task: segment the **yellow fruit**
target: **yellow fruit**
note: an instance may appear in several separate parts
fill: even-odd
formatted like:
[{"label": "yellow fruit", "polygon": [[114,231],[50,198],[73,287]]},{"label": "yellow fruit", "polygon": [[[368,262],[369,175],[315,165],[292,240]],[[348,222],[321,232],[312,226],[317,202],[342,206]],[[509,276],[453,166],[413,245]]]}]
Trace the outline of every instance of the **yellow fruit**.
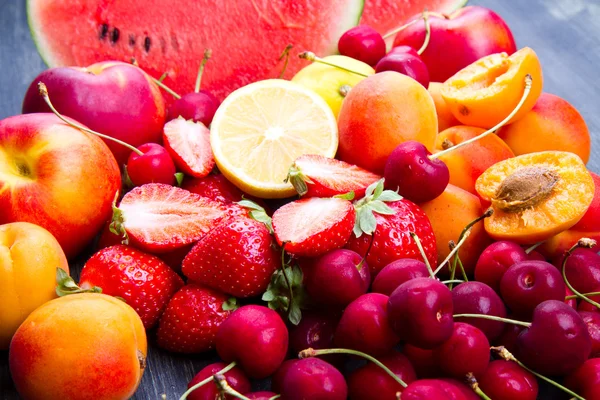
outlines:
[{"label": "yellow fruit", "polygon": [[326,102],[314,92],[295,83],[277,79],[256,82],[236,90],[225,99],[217,111],[211,125],[211,145],[218,168],[229,180],[246,193],[263,198],[283,198],[292,196],[296,193],[291,184],[284,182],[289,168],[296,158],[305,154],[317,154],[334,158],[338,144],[338,135],[336,119]]}]

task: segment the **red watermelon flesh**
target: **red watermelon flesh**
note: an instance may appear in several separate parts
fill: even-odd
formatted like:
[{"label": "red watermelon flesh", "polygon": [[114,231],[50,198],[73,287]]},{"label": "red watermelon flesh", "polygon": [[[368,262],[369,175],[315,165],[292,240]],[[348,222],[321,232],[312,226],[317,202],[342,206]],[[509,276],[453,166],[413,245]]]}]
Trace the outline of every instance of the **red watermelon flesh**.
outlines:
[{"label": "red watermelon flesh", "polygon": [[49,66],[86,66],[102,60],[130,61],[134,57],[141,67],[154,77],[168,73],[165,83],[181,95],[193,90],[199,64],[205,49],[211,48],[212,56],[203,74],[202,87],[222,99],[234,89],[258,80],[277,77],[284,64],[278,59],[287,44],[294,45],[285,77],[290,77],[309,62],[297,58],[298,53],[308,50],[322,56],[337,52],[337,41],[345,31],[358,23],[363,7],[363,0],[115,0],[27,0],[28,15],[31,31],[41,56]]}]

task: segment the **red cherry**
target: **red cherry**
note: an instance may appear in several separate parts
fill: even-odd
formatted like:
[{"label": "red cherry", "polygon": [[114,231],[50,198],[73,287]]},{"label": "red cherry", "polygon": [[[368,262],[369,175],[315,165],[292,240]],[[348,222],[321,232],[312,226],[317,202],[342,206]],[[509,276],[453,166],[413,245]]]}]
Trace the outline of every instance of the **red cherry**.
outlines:
[{"label": "red cherry", "polygon": [[420,277],[430,277],[426,264],[422,261],[413,259],[399,259],[385,266],[376,276],[372,284],[371,291],[377,293],[381,293],[388,296],[399,286],[408,280]]},{"label": "red cherry", "polygon": [[246,397],[252,400],[269,400],[275,396],[277,396],[277,394],[273,392],[267,391],[261,391],[259,392],[246,393],[245,395]]},{"label": "red cherry", "polygon": [[592,341],[592,350],[590,358],[600,358],[600,312],[579,311],[578,313],[582,318],[587,327],[590,337]]},{"label": "red cherry", "polygon": [[528,257],[524,250],[516,243],[508,241],[499,241],[490,245],[483,251],[478,260],[475,269],[475,279],[486,284],[496,291],[496,293],[500,293],[500,282],[505,272],[514,264],[518,262],[528,260]]},{"label": "red cherry", "polygon": [[220,104],[219,100],[211,94],[203,89],[198,92],[194,92],[183,95],[173,103],[168,110],[167,122],[180,116],[187,120],[191,120],[195,122],[200,122],[208,127],[210,124]]},{"label": "red cherry", "polygon": [[137,148],[144,154],[138,155],[135,151],[130,154],[127,164],[127,172],[130,179],[134,185],[139,186],[148,183],[162,183],[172,185],[175,183],[175,177],[176,169],[173,161],[166,149],[161,145],[154,143],[146,143]]},{"label": "red cherry", "polygon": [[566,386],[581,396],[588,400],[600,400],[600,358],[593,358],[588,360],[581,366],[572,373],[566,377],[565,382]]},{"label": "red cherry", "polygon": [[539,388],[535,376],[514,362],[503,360],[495,360],[490,362],[488,367],[484,373],[479,379],[479,385],[483,392],[489,397],[493,399],[532,400],[536,400],[538,395]]},{"label": "red cherry", "polygon": [[[308,348],[319,349],[326,349],[334,347],[334,334],[340,318],[338,315],[330,313],[320,313],[308,311],[303,313],[302,318],[299,324],[295,326],[291,326],[289,335],[290,341],[290,347],[294,354],[298,354],[299,352]],[[343,356],[336,354],[321,356],[321,358],[330,363],[336,365],[343,361]]]},{"label": "red cherry", "polygon": [[[567,279],[574,289],[582,293],[587,293],[600,291],[600,255],[593,250],[585,248],[577,248],[572,253],[568,259],[565,267],[565,271]],[[561,272],[564,256],[558,258],[554,264]]]},{"label": "red cherry", "polygon": [[380,59],[385,56],[386,50],[386,45],[381,35],[377,31],[370,27],[365,25],[361,25],[350,29],[341,36],[338,43],[338,49],[340,54],[346,56],[356,59],[374,67]]},{"label": "red cherry", "polygon": [[291,365],[286,371],[283,380],[281,388],[281,397],[287,400],[321,399],[336,400],[346,400],[348,393],[347,385],[342,374],[334,367],[330,364],[318,358],[311,357],[299,360]]},{"label": "red cherry", "polygon": [[433,356],[434,349],[423,349],[406,343],[403,348],[404,353],[410,361],[416,372],[419,379],[437,377],[442,375],[438,360]]},{"label": "red cherry", "polygon": [[[251,386],[250,382],[241,369],[237,367],[235,367],[224,374],[223,374],[228,384],[235,390],[241,393],[245,393],[251,391]],[[187,399],[192,400],[212,400],[217,399],[220,393],[219,390],[214,382],[210,382],[196,389],[187,396]],[[221,362],[217,362],[207,366],[198,372],[188,384],[188,389],[225,368],[227,364]],[[225,397],[229,400],[233,399],[232,395]]]},{"label": "red cherry", "polygon": [[490,344],[484,333],[476,327],[465,323],[455,322],[453,326],[453,332],[451,337],[445,342],[434,350],[434,356],[438,361],[442,370],[446,375],[459,379],[464,379],[469,372],[478,378],[482,376],[488,365],[490,356]]},{"label": "red cherry", "polygon": [[427,67],[418,54],[414,54],[411,52],[403,52],[399,50],[392,51],[379,60],[375,68],[376,73],[387,71],[394,71],[410,77],[417,81],[427,89],[430,81]]}]

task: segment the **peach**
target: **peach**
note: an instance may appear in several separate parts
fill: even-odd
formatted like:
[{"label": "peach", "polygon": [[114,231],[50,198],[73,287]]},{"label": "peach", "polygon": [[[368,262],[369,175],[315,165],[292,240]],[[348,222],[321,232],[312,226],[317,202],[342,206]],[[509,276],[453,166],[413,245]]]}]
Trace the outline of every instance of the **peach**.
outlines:
[{"label": "peach", "polygon": [[15,331],[31,312],[39,306],[56,297],[55,289],[56,281],[56,267],[60,268],[69,274],[69,267],[64,253],[60,245],[50,232],[43,228],[27,222],[15,222],[7,224],[0,225],[0,350],[6,350]]},{"label": "peach", "polygon": [[396,72],[387,71],[370,76],[358,83],[349,93],[342,104],[338,120],[339,132],[338,158],[342,160],[382,175],[387,158],[397,145],[406,141],[413,140],[420,142],[431,151],[437,132],[437,117],[433,100],[428,91],[414,79]]},{"label": "peach", "polygon": [[428,90],[434,101],[436,112],[438,119],[438,131],[440,132],[446,129],[457,125],[461,125],[460,121],[457,120],[452,113],[441,95],[441,91],[442,83],[438,82],[430,82]]},{"label": "peach", "polygon": [[581,114],[567,101],[555,95],[543,92],[533,108],[517,121],[500,129],[498,134],[508,145],[513,151],[517,155],[543,151],[567,151],[577,154],[586,164],[589,159],[591,148],[591,142],[589,130]]},{"label": "peach", "polygon": [[[465,226],[480,216],[485,212],[478,197],[456,186],[449,184],[444,192],[434,200],[419,204],[429,218],[433,228],[437,243],[438,265],[450,254],[449,241],[452,240],[456,243]],[[481,252],[492,242],[485,231],[483,223],[477,223],[472,228],[469,236],[459,250],[459,256],[468,275],[472,275],[478,258]]]},{"label": "peach", "polygon": [[[476,195],[475,182],[480,175],[491,166],[500,161],[513,157],[513,153],[506,143],[493,133],[478,140],[439,157],[448,167],[450,174],[450,183],[463,189]],[[447,129],[441,132],[437,135],[434,147],[434,151],[442,151],[479,135],[486,131],[481,128],[459,125]]]},{"label": "peach", "polygon": [[29,399],[59,399],[63,400],[82,399],[106,400],[131,398],[136,390],[144,372],[147,349],[146,336],[142,322],[134,310],[123,301],[110,296],[94,293],[80,293],[66,296],[49,301],[31,313],[16,332],[10,345],[9,356],[9,366],[15,386],[22,398]]}]

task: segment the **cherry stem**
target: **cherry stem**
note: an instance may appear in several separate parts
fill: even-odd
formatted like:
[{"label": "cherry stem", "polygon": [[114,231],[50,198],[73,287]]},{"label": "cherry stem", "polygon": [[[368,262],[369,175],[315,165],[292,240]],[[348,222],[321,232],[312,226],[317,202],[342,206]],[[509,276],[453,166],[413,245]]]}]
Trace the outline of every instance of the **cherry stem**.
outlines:
[{"label": "cherry stem", "polygon": [[466,282],[466,281],[458,279],[451,279],[453,280],[448,280],[442,281],[440,282],[446,285],[450,283],[462,283]]},{"label": "cherry stem", "polygon": [[515,325],[519,325],[528,328],[531,326],[531,323],[500,317],[491,315],[479,314],[474,314],[466,313],[464,314],[454,314],[453,317],[456,318],[462,317],[465,318],[476,318],[492,320],[494,321],[507,323]]},{"label": "cherry stem", "polygon": [[467,231],[463,238],[457,243],[456,248],[455,246],[448,255],[437,268],[434,272],[434,275],[437,275],[441,269],[445,266],[454,255],[464,243],[468,238],[470,234],[470,231]]},{"label": "cherry stem", "polygon": [[374,242],[375,236],[375,232],[373,232],[372,236],[371,234],[371,239],[368,247],[364,255],[358,265],[356,266],[359,271],[362,269]]},{"label": "cherry stem", "polygon": [[234,361],[213,375],[199,382],[191,387],[185,392],[182,395],[179,399],[180,400],[186,400],[190,393],[191,393],[198,388],[212,381],[214,376],[220,374],[225,374],[236,366],[236,362]]},{"label": "cherry stem", "polygon": [[469,0],[463,0],[462,2],[458,4],[458,6],[451,12],[454,12],[466,6]]},{"label": "cherry stem", "polygon": [[178,100],[181,99],[181,96],[177,93],[164,84],[163,82],[152,77],[151,78],[152,80],[155,84]]},{"label": "cherry stem", "polygon": [[279,58],[279,60],[285,59],[283,67],[278,77],[279,79],[283,79],[285,73],[287,69],[288,63],[289,63],[290,51],[293,47],[293,45],[292,44],[288,44],[283,51]]},{"label": "cherry stem", "polygon": [[57,111],[50,100],[48,92],[47,87],[43,82],[39,82],[38,87],[39,93],[48,106],[55,115],[64,122],[69,125],[84,132],[115,142],[125,147],[134,152],[140,156],[144,154],[140,150],[125,142],[115,138],[92,130],[76,123],[68,120]]},{"label": "cherry stem", "polygon": [[423,259],[431,278],[435,279],[435,275],[433,271],[429,261],[423,248],[419,238],[414,232],[409,232],[410,235],[413,239]]},{"label": "cherry stem", "polygon": [[[581,294],[579,295],[583,296],[595,296],[600,295],[600,292],[590,292]],[[565,297],[565,300],[568,300],[577,299],[581,297],[577,295],[570,295]]]},{"label": "cherry stem", "polygon": [[428,14],[425,10],[423,13],[423,19],[425,24],[425,28],[426,32],[424,41],[421,47],[417,52],[420,56],[425,51],[429,44],[431,36],[431,29],[429,19],[429,12]]},{"label": "cherry stem", "polygon": [[383,34],[383,39],[387,39],[389,37],[393,36],[411,26],[418,22],[423,18],[421,17],[422,18],[417,18],[403,25],[388,32],[384,35]]},{"label": "cherry stem", "polygon": [[164,80],[168,75],[168,71],[165,71],[158,79],[158,81],[162,83]]},{"label": "cherry stem", "polygon": [[275,400],[280,398],[281,396],[282,395],[278,394],[274,396],[269,399],[270,400]]},{"label": "cherry stem", "polygon": [[231,387],[228,383],[224,375],[220,373],[213,375],[212,377],[220,393],[232,396],[238,399],[245,400],[251,400]]},{"label": "cherry stem", "polygon": [[496,347],[491,347],[491,350],[497,352],[499,356],[503,359],[507,361],[512,361],[520,366],[537,377],[565,392],[576,399],[585,400],[583,397],[568,389],[562,385],[536,372],[528,367],[518,360],[503,346]]},{"label": "cherry stem", "polygon": [[483,138],[493,133],[506,124],[514,117],[521,108],[525,102],[528,97],[531,90],[533,77],[528,73],[525,77],[525,86],[523,94],[518,104],[509,115],[495,126],[486,131],[479,135],[456,145],[445,150],[429,155],[429,159],[433,159],[438,158],[444,155],[461,147],[465,146]]},{"label": "cherry stem", "polygon": [[563,280],[569,289],[573,292],[575,296],[580,298],[596,307],[600,309],[600,304],[597,302],[589,298],[585,295],[576,290],[570,283],[567,278],[566,273],[566,266],[568,259],[575,250],[580,247],[585,248],[591,248],[596,245],[596,241],[588,238],[581,238],[570,249],[566,251],[561,267]]},{"label": "cherry stem", "polygon": [[533,245],[525,250],[525,253],[529,255],[530,253],[545,242],[546,241],[541,241],[539,242],[538,242]]},{"label": "cherry stem", "polygon": [[205,49],[203,57],[199,67],[198,73],[196,79],[194,92],[197,93],[200,91],[201,81],[204,69],[207,62],[210,58],[213,52],[209,49]]},{"label": "cherry stem", "polygon": [[408,385],[399,377],[385,365],[375,358],[365,353],[359,351],[348,349],[339,348],[329,349],[321,349],[317,350],[310,348],[303,350],[299,353],[298,358],[304,358],[313,357],[322,355],[333,354],[346,354],[358,356],[366,359],[372,362],[382,369],[399,384],[404,388]]},{"label": "cherry stem", "polygon": [[299,57],[313,62],[316,62],[333,67],[364,77],[368,77],[369,75],[349,69],[345,67],[326,61],[323,59],[315,55],[314,53],[310,52],[304,52],[299,54]]},{"label": "cherry stem", "polygon": [[468,384],[475,393],[481,398],[485,400],[493,400],[483,392],[479,386],[478,382],[474,375],[472,373],[468,373],[466,376],[466,380]]},{"label": "cherry stem", "polygon": [[[468,281],[468,276],[467,278],[466,272],[463,265],[458,252],[456,252],[452,263],[450,279],[454,280],[456,275],[457,265],[461,268],[461,272],[462,276],[465,281]],[[454,241],[450,240],[449,243],[449,247],[451,251],[456,247],[456,245]],[[449,289],[452,290],[453,286],[452,282],[451,284],[450,282]]]}]

